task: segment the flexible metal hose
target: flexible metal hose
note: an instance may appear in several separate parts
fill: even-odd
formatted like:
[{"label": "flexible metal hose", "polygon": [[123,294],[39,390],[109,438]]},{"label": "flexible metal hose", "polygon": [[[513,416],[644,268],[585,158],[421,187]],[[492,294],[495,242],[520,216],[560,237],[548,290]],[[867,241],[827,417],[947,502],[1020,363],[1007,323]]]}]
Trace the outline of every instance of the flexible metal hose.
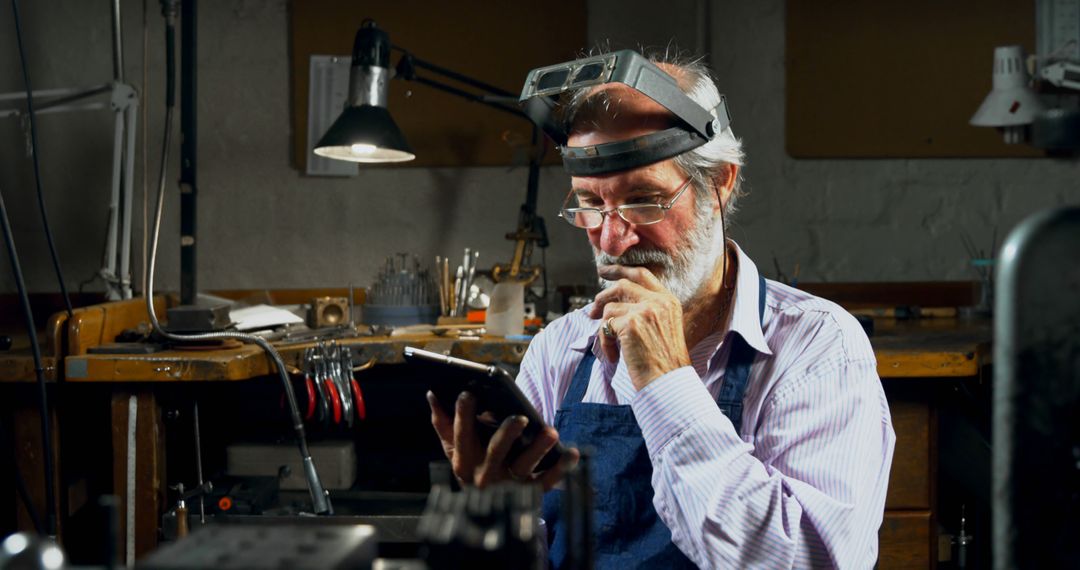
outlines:
[{"label": "flexible metal hose", "polygon": [[[149,259],[146,265],[147,272],[145,298],[150,321],[154,330],[166,339],[176,342],[229,339],[256,344],[265,351],[274,365],[283,385],[315,513],[320,514],[332,514],[332,507],[315,469],[307,444],[303,422],[285,364],[276,349],[265,339],[252,335],[236,332],[218,332],[194,334],[175,334],[164,329],[157,318],[153,301],[154,276],[166,185],[166,177],[174,110],[171,94],[173,90],[173,75],[170,71],[167,78],[169,96],[165,124],[165,133],[162,150],[156,205],[149,251]],[[167,69],[174,70],[174,53],[175,26],[171,22],[166,26],[167,44]]]}]

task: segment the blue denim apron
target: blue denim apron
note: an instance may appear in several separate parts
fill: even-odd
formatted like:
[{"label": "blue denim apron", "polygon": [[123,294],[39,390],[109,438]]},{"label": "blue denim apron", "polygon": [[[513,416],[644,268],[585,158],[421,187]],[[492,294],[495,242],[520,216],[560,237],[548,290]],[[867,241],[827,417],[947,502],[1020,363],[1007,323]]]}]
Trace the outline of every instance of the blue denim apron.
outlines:
[{"label": "blue denim apron", "polygon": [[[594,560],[596,569],[661,568],[695,568],[694,564],[672,543],[670,530],[659,517],[653,506],[654,491],[651,484],[652,466],[640,428],[630,406],[581,402],[587,388],[595,356],[588,350],[576,369],[571,385],[556,416],[555,425],[562,441],[593,448],[591,468],[593,483]],[[731,335],[732,346],[717,403],[739,433],[743,408],[743,397],[755,352],[740,335]],[[562,490],[552,490],[544,496],[543,514],[549,533],[549,558],[553,568],[562,568],[567,556],[567,529],[562,520]],[[763,318],[766,287],[764,279],[759,277],[759,318]]]}]

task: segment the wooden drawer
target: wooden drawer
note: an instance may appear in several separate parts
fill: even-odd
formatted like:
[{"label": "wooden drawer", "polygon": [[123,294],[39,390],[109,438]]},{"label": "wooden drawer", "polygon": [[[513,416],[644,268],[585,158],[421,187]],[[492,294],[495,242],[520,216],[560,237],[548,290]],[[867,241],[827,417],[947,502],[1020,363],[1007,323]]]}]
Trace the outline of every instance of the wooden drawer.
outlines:
[{"label": "wooden drawer", "polygon": [[930,569],[932,557],[930,536],[931,530],[931,512],[927,510],[921,511],[886,511],[882,525],[879,531],[879,557],[878,566],[879,570],[894,569]]},{"label": "wooden drawer", "polygon": [[893,509],[911,509],[922,510],[931,509],[932,496],[931,491],[933,467],[931,442],[932,432],[932,414],[927,404],[915,401],[900,399],[890,399],[890,407],[894,429],[896,433],[896,443],[885,506],[886,510]]}]

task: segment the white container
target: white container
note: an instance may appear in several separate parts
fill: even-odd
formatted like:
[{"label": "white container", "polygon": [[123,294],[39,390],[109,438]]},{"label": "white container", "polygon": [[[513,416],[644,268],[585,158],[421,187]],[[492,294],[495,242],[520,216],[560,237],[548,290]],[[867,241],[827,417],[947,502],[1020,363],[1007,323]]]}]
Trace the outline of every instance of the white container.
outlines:
[{"label": "white container", "polygon": [[488,334],[496,336],[521,335],[524,331],[524,282],[500,282],[495,285],[490,298],[490,303],[487,309],[485,327]]}]

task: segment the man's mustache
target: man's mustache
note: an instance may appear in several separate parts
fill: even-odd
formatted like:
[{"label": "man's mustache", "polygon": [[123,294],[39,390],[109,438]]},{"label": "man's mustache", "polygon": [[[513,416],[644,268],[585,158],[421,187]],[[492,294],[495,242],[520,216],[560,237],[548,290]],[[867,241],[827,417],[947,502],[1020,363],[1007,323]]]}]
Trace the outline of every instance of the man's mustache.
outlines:
[{"label": "man's mustache", "polygon": [[660,265],[665,268],[671,266],[673,260],[670,255],[657,249],[645,248],[628,250],[619,256],[613,256],[600,251],[595,257],[595,261],[597,265],[617,265],[630,266],[653,265]]}]

